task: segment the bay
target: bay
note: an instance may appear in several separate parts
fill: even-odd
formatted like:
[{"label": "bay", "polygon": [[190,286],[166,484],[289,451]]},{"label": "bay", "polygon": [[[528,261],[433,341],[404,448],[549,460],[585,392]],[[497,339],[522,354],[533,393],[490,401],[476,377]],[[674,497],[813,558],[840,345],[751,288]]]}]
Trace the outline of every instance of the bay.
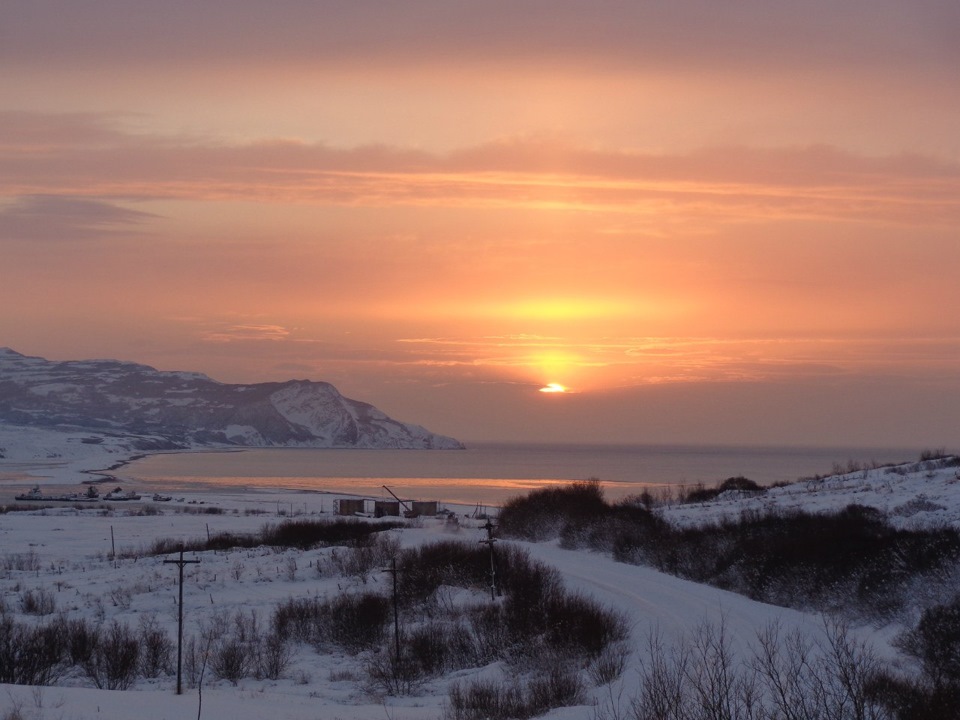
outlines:
[{"label": "bay", "polygon": [[839,466],[910,461],[918,456],[916,449],[762,447],[731,447],[684,445],[621,445],[476,443],[463,450],[380,450],[279,448],[218,452],[195,452],[152,455],[135,461],[123,469],[124,475],[158,489],[225,488],[252,490],[289,490],[355,494],[379,497],[386,495],[385,486],[405,498],[426,499],[452,503],[498,505],[510,497],[538,488],[591,478],[601,479],[608,499],[615,500],[650,489],[712,484],[740,474],[764,485],[830,473]]}]

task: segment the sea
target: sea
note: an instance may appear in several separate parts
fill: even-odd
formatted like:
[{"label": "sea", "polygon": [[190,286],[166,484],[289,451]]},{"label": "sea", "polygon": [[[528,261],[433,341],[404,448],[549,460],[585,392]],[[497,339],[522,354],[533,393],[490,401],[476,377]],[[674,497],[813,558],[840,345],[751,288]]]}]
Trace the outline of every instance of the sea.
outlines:
[{"label": "sea", "polygon": [[918,449],[758,447],[671,445],[522,444],[475,443],[462,450],[381,450],[288,448],[158,454],[136,460],[123,469],[123,474],[159,490],[174,491],[188,488],[254,490],[285,490],[352,494],[379,497],[386,495],[387,489],[402,497],[453,503],[498,506],[511,497],[540,488],[594,478],[601,480],[607,499],[617,500],[646,491],[666,493],[701,484],[711,486],[729,477],[744,476],[763,485],[828,474],[855,464],[894,463],[917,459]]}]

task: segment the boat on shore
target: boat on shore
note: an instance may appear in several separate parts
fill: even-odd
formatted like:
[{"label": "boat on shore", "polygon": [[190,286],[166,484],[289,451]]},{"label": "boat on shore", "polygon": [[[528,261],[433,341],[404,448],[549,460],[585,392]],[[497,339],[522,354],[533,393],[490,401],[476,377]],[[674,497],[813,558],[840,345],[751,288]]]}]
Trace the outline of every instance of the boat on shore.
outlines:
[{"label": "boat on shore", "polygon": [[108,493],[102,498],[107,501],[131,501],[140,500],[141,496],[134,491],[125,491],[119,486]]},{"label": "boat on shore", "polygon": [[15,496],[15,500],[20,501],[40,501],[48,499],[44,497],[40,489],[39,485],[35,485],[32,489],[24,493]]},{"label": "boat on shore", "polygon": [[44,495],[39,485],[36,485],[27,492],[15,496],[15,501],[40,502],[92,502],[99,499],[99,491],[93,486],[87,488],[86,492],[78,493],[72,493],[53,495]]}]

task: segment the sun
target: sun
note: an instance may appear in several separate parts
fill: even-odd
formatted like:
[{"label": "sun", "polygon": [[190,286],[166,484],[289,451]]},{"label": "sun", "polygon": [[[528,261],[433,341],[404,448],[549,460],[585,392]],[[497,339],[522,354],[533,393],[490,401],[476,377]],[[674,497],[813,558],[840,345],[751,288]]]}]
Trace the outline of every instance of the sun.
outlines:
[{"label": "sun", "polygon": [[539,389],[539,392],[546,393],[566,393],[568,388],[558,383],[548,383],[547,385]]}]

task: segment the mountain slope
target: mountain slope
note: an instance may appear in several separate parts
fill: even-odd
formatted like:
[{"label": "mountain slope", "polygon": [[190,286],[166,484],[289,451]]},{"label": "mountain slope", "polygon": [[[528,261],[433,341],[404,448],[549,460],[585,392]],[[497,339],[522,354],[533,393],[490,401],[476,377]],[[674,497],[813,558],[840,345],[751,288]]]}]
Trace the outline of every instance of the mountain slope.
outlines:
[{"label": "mountain slope", "polygon": [[0,348],[0,424],[7,426],[91,433],[85,442],[96,443],[98,438],[127,437],[135,449],[181,449],[212,446],[269,446],[450,449],[463,447],[457,440],[432,433],[419,426],[393,420],[373,406],[344,397],[329,382],[293,381],[244,385],[219,383],[200,373],[164,372],[136,363],[102,360],[56,362],[25,356],[7,348]]}]

